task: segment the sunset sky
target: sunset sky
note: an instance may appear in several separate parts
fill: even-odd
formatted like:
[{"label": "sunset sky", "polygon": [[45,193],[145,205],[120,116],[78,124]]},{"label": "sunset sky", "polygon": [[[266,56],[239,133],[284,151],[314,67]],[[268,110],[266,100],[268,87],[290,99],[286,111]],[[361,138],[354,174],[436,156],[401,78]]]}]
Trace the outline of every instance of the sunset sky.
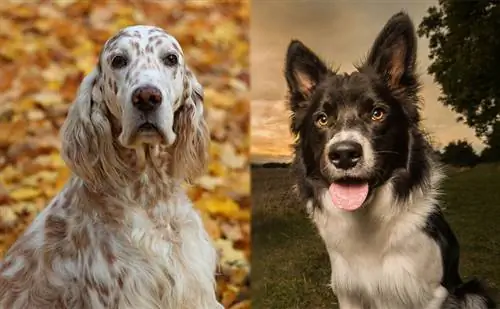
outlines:
[{"label": "sunset sky", "polygon": [[[252,153],[253,161],[284,160],[289,159],[292,139],[288,127],[288,112],[284,101],[286,86],[283,74],[284,57],[288,43],[293,38],[299,39],[334,67],[340,66],[340,70],[349,72],[354,70],[353,63],[358,63],[367,53],[376,36],[390,16],[401,10],[405,10],[412,18],[417,27],[428,8],[438,1],[367,1],[285,0],[252,0],[251,33],[251,72],[252,98],[251,107]],[[472,129],[455,121],[458,115],[442,105],[437,99],[440,94],[440,89],[431,76],[425,73],[429,64],[427,39],[419,39],[417,60],[419,64],[418,71],[422,74],[424,107],[423,111],[424,125],[438,145],[442,146],[456,139],[467,138],[477,150],[483,147],[480,141],[475,137]]]}]

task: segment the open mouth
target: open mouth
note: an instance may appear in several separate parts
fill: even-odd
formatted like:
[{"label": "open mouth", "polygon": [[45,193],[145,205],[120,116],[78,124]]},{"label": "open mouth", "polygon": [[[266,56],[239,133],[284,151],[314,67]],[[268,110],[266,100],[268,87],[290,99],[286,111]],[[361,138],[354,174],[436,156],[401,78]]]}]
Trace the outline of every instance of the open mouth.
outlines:
[{"label": "open mouth", "polygon": [[368,196],[369,192],[369,185],[367,180],[352,178],[342,178],[331,183],[329,187],[329,191],[333,204],[337,207],[344,210],[350,211],[354,211],[360,208],[366,200]]}]

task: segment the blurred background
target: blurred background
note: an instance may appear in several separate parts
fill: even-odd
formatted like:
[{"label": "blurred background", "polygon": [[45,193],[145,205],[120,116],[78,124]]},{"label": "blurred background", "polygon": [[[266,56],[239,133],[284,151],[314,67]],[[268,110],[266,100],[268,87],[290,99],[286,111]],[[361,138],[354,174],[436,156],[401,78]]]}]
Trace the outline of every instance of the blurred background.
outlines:
[{"label": "blurred background", "polygon": [[183,49],[188,63],[205,89],[205,103],[212,140],[210,149],[211,161],[208,172],[188,189],[220,254],[221,265],[218,278],[218,296],[226,308],[248,308],[249,270],[249,256],[250,182],[248,166],[249,150],[249,103],[248,99],[249,83],[249,1],[222,1],[214,0],[192,1],[137,1],[129,0],[91,1],[65,0],[61,1],[1,1],[0,6],[0,254],[1,257],[37,214],[62,187],[70,174],[59,154],[60,142],[58,133],[81,80],[94,66],[101,48],[106,40],[120,28],[134,24],[158,25],[177,38]]}]

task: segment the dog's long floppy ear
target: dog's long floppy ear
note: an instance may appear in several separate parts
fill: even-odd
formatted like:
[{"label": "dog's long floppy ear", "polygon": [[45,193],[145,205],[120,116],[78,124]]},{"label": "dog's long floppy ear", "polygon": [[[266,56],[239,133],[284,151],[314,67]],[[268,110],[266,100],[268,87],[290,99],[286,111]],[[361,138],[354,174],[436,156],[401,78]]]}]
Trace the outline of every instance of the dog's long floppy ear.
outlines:
[{"label": "dog's long floppy ear", "polygon": [[108,118],[105,105],[99,95],[97,98],[93,94],[99,91],[97,85],[100,73],[98,68],[93,71],[84,78],[78,90],[75,100],[69,110],[68,115],[61,129],[62,145],[61,155],[74,174],[83,179],[88,187],[94,189],[102,188],[101,186],[105,184],[110,185],[119,185],[123,173],[119,173],[118,166],[123,164],[119,161],[113,142],[111,123]]},{"label": "dog's long floppy ear", "polygon": [[409,16],[403,11],[392,16],[381,31],[375,41],[371,49],[365,65],[371,66],[391,90],[412,90],[417,84],[417,78],[415,74],[416,64],[416,59],[417,41],[414,26]]},{"label": "dog's long floppy ear", "polygon": [[329,70],[322,60],[313,52],[301,42],[297,40],[292,40],[289,45],[286,56],[285,71],[285,77],[287,82],[290,99],[289,97],[290,108],[292,112],[292,123],[291,128],[294,133],[298,132],[306,109],[308,105],[310,96],[319,82],[326,76]]},{"label": "dog's long floppy ear", "polygon": [[191,182],[205,171],[208,159],[209,132],[204,113],[204,97],[203,88],[189,68],[186,65],[184,76],[184,91],[182,99],[182,104],[174,115],[174,131],[177,137],[172,148],[172,159],[170,165],[170,171],[173,177]]}]

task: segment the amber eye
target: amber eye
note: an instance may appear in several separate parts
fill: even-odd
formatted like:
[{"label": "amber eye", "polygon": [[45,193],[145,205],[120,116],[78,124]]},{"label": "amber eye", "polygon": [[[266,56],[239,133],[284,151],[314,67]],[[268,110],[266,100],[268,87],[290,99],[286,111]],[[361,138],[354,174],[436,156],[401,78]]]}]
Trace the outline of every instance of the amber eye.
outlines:
[{"label": "amber eye", "polygon": [[328,118],[326,114],[324,113],[319,113],[316,117],[315,121],[318,126],[326,126],[328,123]]},{"label": "amber eye", "polygon": [[386,113],[384,109],[380,108],[374,108],[371,115],[371,119],[374,121],[379,121],[383,119]]},{"label": "amber eye", "polygon": [[128,58],[125,56],[121,55],[117,55],[113,57],[111,63],[112,68],[116,69],[120,69],[128,65]]}]

